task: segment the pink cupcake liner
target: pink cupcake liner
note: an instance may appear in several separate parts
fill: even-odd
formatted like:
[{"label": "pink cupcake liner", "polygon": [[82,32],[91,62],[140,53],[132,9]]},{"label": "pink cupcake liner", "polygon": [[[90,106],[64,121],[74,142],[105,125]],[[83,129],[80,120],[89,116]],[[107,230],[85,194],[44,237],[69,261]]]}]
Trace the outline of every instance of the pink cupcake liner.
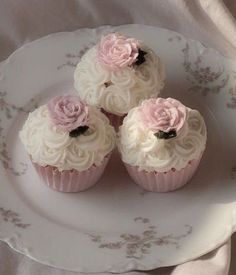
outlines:
[{"label": "pink cupcake liner", "polygon": [[110,113],[102,109],[102,111],[108,118],[111,124],[115,129],[118,132],[120,126],[122,125],[123,121],[123,120],[126,115],[120,116]]},{"label": "pink cupcake liner", "polygon": [[167,172],[159,173],[154,171],[152,172],[148,172],[144,170],[138,171],[139,167],[126,164],[125,165],[128,172],[133,181],[144,189],[149,191],[156,192],[166,192],[173,191],[182,187],[192,178],[199,165],[201,157],[199,159],[190,161],[186,167],[178,171],[174,169]]},{"label": "pink cupcake liner", "polygon": [[56,167],[50,166],[45,167],[41,166],[36,163],[32,162],[39,176],[44,184],[53,189],[57,191],[64,192],[78,192],[83,191],[91,187],[99,180],[103,173],[110,157],[110,156],[105,157],[101,165],[97,166],[93,165],[92,167],[87,170],[83,171],[78,171],[74,169],[72,170],[59,171]]}]

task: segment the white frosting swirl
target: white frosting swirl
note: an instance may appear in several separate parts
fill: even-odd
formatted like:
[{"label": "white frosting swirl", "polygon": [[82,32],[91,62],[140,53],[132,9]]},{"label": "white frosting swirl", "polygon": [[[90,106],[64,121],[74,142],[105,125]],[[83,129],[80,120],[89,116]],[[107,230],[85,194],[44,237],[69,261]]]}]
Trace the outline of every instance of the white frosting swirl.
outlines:
[{"label": "white frosting swirl", "polygon": [[88,123],[89,129],[83,134],[75,138],[69,136],[69,134],[53,124],[50,118],[48,109],[45,104],[29,114],[29,115],[20,133],[20,138],[32,160],[42,166],[50,165],[58,168],[59,171],[75,169],[79,171],[83,171],[89,169],[94,164],[98,166],[102,163],[103,159],[112,151],[115,145],[115,132],[105,115],[95,108],[93,107],[89,107],[89,119]]},{"label": "white frosting swirl", "polygon": [[186,122],[183,128],[180,132],[177,137],[169,139],[158,139],[150,129],[147,129],[140,118],[139,106],[133,109],[132,109],[125,118],[123,124],[120,128],[118,146],[122,156],[122,160],[126,163],[134,166],[138,166],[141,170],[163,172],[169,171],[173,168],[177,170],[180,170],[185,167],[191,160],[198,159],[205,149],[207,136],[206,126],[202,117],[198,111],[187,108],[187,117]]},{"label": "white frosting swirl", "polygon": [[[151,97],[156,97],[164,85],[164,77],[165,79],[164,67],[158,56],[150,49],[144,46],[141,47],[143,51],[148,52],[145,56],[146,61],[142,64],[133,68],[128,66],[117,71],[108,70],[101,66],[98,60],[97,55],[98,55],[96,46],[87,51],[78,64],[74,73],[74,86],[78,93],[79,97],[89,105],[94,105],[98,107],[101,107],[108,112],[118,115],[126,114],[132,108],[137,106],[142,101]],[[103,84],[108,82],[108,88]]]}]

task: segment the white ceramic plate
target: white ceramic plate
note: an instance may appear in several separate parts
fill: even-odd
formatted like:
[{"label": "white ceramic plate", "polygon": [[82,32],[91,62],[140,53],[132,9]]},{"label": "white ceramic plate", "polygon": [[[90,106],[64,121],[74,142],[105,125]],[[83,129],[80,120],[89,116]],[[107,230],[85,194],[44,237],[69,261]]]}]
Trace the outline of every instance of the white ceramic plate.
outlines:
[{"label": "white ceramic plate", "polygon": [[[236,64],[211,49],[207,49],[199,42],[188,40],[175,32],[152,27],[137,25],[128,25],[117,27],[104,27],[93,30],[85,29],[76,32],[54,34],[26,45],[18,50],[5,62],[0,74],[0,203],[0,238],[16,250],[42,263],[69,270],[84,272],[122,272],[135,269],[148,270],[163,266],[175,265],[192,259],[202,255],[217,247],[227,240],[235,229],[236,221],[236,107]],[[64,194],[53,191],[41,184],[18,137],[18,133],[29,111],[46,101],[54,95],[73,91],[73,71],[82,54],[98,40],[102,33],[110,32],[115,30],[136,37],[144,41],[160,55],[166,65],[167,71],[167,80],[162,96],[171,96],[181,100],[190,107],[199,109],[205,118],[208,129],[208,140],[207,149],[196,176],[185,188],[175,192],[164,194],[157,194],[145,192],[135,185],[128,176],[118,157],[114,155],[105,174],[97,186],[84,193],[72,194]]]}]

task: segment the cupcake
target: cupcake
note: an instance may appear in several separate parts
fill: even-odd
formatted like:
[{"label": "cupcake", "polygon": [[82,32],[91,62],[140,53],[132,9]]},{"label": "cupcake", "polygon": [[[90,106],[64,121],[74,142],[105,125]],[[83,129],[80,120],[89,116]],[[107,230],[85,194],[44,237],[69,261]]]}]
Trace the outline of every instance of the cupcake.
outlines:
[{"label": "cupcake", "polygon": [[203,118],[199,112],[184,106],[183,104],[176,100],[171,98],[164,99],[159,97],[158,99],[151,99],[143,101],[141,105],[132,109],[125,118],[122,126],[120,127],[118,145],[121,156],[129,174],[133,181],[148,191],[161,192],[168,192],[179,188],[185,185],[193,176],[198,166],[206,146],[207,135],[206,126]]},{"label": "cupcake", "polygon": [[20,132],[20,138],[31,159],[33,164],[44,183],[53,189],[64,192],[76,192],[85,190],[94,185],[100,178],[108,162],[111,153],[115,145],[115,132],[108,119],[100,110],[95,107],[90,107],[81,102],[78,97],[68,95],[56,97],[50,100],[47,104],[43,105],[30,113]]},{"label": "cupcake", "polygon": [[142,101],[151,97],[157,97],[164,85],[164,67],[159,57],[149,48],[146,45],[134,38],[127,37],[118,33],[111,33],[102,37],[99,43],[87,51],[78,63],[74,73],[74,86],[77,91],[80,98],[88,104],[101,108],[116,128],[120,125],[124,117],[130,109],[139,105]]}]

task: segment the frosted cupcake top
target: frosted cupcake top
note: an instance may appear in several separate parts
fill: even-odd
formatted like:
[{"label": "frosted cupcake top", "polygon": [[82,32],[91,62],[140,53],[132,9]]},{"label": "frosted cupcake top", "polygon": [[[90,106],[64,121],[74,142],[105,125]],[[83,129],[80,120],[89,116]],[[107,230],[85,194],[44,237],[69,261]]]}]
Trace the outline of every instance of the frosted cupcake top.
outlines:
[{"label": "frosted cupcake top", "polygon": [[97,106],[102,108],[106,111],[118,115],[124,115],[132,108],[138,105],[144,100],[152,97],[156,97],[160,92],[164,85],[164,67],[160,59],[152,50],[136,39],[127,37],[117,33],[111,33],[101,38],[100,42],[85,53],[81,60],[78,64],[74,73],[74,85],[80,98],[88,104]]},{"label": "frosted cupcake top", "polygon": [[180,170],[186,166],[191,160],[198,159],[204,151],[206,144],[207,134],[205,122],[198,111],[186,107],[177,100],[170,98],[165,99],[159,98],[157,99],[150,99],[145,101],[138,107],[132,109],[125,118],[123,124],[120,128],[118,145],[124,162],[134,166],[138,166],[141,170],[162,172],[166,172],[172,169]]},{"label": "frosted cupcake top", "polygon": [[90,107],[81,102],[77,97],[68,95],[66,96],[59,96],[52,99],[49,103],[38,108],[30,113],[20,133],[20,138],[32,160],[42,166],[50,165],[58,168],[59,171],[75,169],[79,171],[87,170],[93,165],[99,166],[107,155],[111,152],[115,145],[115,131],[104,114],[94,107]]}]

